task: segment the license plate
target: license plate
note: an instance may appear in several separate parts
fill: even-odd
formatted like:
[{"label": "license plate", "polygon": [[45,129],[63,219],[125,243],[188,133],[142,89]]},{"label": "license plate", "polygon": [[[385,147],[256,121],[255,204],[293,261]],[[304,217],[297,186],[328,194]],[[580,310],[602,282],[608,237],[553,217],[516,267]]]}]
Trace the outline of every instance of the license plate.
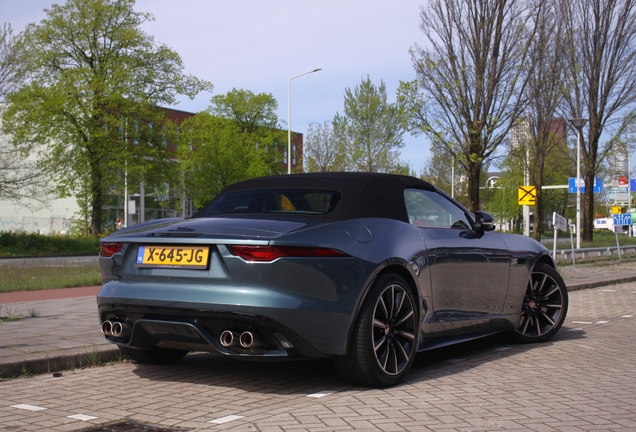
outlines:
[{"label": "license plate", "polygon": [[209,250],[208,246],[161,246],[140,245],[138,251],[136,261],[137,267],[158,268],[169,268],[206,269],[208,264]]}]

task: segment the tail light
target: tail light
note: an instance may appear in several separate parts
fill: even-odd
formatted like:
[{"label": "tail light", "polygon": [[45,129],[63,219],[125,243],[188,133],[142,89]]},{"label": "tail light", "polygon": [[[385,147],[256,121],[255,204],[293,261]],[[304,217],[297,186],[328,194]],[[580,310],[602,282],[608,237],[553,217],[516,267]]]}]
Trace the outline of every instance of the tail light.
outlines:
[{"label": "tail light", "polygon": [[123,247],[124,243],[100,243],[100,256],[105,257],[110,257],[116,253],[118,253]]},{"label": "tail light", "polygon": [[340,251],[328,248],[310,247],[276,246],[235,245],[228,245],[226,246],[232,255],[240,257],[246,261],[257,262],[270,262],[283,257],[347,257],[348,255]]}]

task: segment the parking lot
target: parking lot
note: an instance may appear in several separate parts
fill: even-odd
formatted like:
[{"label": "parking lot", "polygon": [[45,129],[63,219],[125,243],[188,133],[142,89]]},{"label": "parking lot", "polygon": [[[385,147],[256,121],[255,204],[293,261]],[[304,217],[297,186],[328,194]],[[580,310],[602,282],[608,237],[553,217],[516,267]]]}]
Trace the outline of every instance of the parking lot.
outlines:
[{"label": "parking lot", "polygon": [[160,426],[167,430],[297,431],[301,430],[464,431],[521,430],[548,431],[636,430],[636,342],[634,336],[636,325],[636,282],[571,292],[569,313],[564,327],[551,342],[537,345],[511,345],[499,336],[419,354],[415,365],[404,385],[382,390],[351,386],[339,379],[329,361],[307,361],[272,363],[236,362],[206,354],[196,354],[173,366],[153,366],[122,363],[63,372],[61,377],[46,374],[1,382],[0,431],[79,430],[126,419]]}]

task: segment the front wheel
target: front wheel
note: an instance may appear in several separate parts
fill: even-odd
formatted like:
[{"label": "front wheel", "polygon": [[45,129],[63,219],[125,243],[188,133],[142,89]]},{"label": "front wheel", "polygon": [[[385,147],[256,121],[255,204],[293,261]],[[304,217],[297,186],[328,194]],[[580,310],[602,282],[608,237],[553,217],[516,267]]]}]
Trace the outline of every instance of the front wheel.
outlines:
[{"label": "front wheel", "polygon": [[568,293],[564,281],[555,269],[545,263],[537,263],[528,282],[521,310],[521,316],[519,325],[508,333],[514,341],[524,343],[542,342],[550,339],[558,332],[566,317],[568,306]]},{"label": "front wheel", "polygon": [[334,358],[334,364],[342,377],[357,384],[379,387],[385,387],[395,385],[404,379],[413,364],[417,348],[418,322],[418,315],[417,303],[411,289],[402,277],[391,272],[381,276],[375,281],[362,306],[354,329],[350,346],[346,355]]},{"label": "front wheel", "polygon": [[188,352],[187,350],[171,349],[170,348],[154,347],[148,350],[143,350],[122,346],[118,346],[122,355],[138,362],[138,363],[153,364],[168,364],[175,363],[181,360]]}]

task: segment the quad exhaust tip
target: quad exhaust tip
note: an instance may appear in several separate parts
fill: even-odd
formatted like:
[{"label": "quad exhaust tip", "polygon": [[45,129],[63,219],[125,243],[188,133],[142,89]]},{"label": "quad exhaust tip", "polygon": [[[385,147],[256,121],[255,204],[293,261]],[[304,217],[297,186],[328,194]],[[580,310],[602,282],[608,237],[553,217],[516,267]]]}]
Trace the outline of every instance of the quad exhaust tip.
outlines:
[{"label": "quad exhaust tip", "polygon": [[255,340],[254,334],[248,331],[244,331],[240,336],[239,342],[242,348],[250,348],[254,344]]},{"label": "quad exhaust tip", "polygon": [[254,348],[259,345],[258,340],[255,334],[249,331],[245,331],[241,333],[229,330],[224,330],[221,334],[219,340],[222,346],[230,348],[238,348],[240,347],[245,349]]},{"label": "quad exhaust tip", "polygon": [[130,335],[130,327],[126,323],[118,321],[113,321],[107,320],[102,323],[101,329],[103,334],[107,336],[111,336],[123,339],[127,339]]},{"label": "quad exhaust tip", "polygon": [[229,330],[226,330],[221,333],[220,338],[220,342],[222,346],[227,347],[236,346],[240,337],[239,334]]}]

